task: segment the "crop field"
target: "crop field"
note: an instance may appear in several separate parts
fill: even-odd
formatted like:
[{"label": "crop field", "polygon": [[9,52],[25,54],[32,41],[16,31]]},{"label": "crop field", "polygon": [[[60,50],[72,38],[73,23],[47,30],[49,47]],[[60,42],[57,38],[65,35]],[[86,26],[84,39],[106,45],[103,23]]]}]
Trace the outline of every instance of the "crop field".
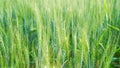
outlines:
[{"label": "crop field", "polygon": [[0,0],[0,68],[120,68],[120,0]]}]

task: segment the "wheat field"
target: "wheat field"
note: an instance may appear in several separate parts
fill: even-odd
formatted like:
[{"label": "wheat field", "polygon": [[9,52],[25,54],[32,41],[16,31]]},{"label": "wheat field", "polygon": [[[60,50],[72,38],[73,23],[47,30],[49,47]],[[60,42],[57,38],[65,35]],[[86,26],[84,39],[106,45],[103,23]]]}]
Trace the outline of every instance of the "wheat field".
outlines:
[{"label": "wheat field", "polygon": [[120,68],[120,0],[0,0],[0,68]]}]

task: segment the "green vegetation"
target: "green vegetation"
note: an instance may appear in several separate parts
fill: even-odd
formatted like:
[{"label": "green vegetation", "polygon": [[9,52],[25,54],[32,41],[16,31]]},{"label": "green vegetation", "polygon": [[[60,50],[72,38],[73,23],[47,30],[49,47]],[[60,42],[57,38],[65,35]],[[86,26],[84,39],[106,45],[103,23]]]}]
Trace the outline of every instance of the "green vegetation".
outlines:
[{"label": "green vegetation", "polygon": [[120,0],[0,0],[0,68],[120,68]]}]

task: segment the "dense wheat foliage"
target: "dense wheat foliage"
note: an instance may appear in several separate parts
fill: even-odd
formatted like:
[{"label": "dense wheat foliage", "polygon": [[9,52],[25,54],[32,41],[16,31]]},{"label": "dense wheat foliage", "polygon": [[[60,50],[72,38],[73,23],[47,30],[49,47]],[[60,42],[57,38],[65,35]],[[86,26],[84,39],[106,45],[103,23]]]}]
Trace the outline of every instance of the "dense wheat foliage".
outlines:
[{"label": "dense wheat foliage", "polygon": [[0,0],[0,68],[120,68],[120,0]]}]

